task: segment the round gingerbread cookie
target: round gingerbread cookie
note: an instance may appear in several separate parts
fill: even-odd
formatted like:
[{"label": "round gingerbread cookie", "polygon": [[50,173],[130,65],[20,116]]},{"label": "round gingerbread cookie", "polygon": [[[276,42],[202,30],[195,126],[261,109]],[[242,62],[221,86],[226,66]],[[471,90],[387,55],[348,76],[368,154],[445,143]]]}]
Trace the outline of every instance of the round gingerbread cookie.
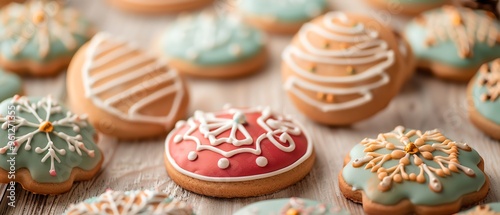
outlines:
[{"label": "round gingerbread cookie", "polygon": [[366,138],[354,147],[346,158],[344,167],[339,176],[339,187],[345,197],[355,202],[363,204],[364,211],[368,214],[450,214],[458,212],[462,206],[466,206],[474,204],[485,198],[489,188],[489,180],[484,172],[484,162],[481,156],[467,144],[456,142],[447,138],[439,130],[432,130],[423,132],[419,130],[407,129],[399,125],[391,132],[379,134],[376,139]]},{"label": "round gingerbread cookie", "polygon": [[289,186],[297,182],[307,175],[314,164],[315,156],[311,139],[300,124],[286,116],[282,116],[272,113],[269,108],[258,108],[237,109],[233,108],[214,113],[205,113],[198,110],[194,116],[186,121],[179,121],[174,129],[168,136],[165,143],[166,147],[165,162],[168,174],[178,185],[193,192],[209,196],[229,198],[255,196],[271,193]]},{"label": "round gingerbread cookie", "polygon": [[155,215],[193,215],[193,209],[186,203],[172,198],[165,193],[147,190],[121,191],[116,191],[108,190],[99,196],[87,199],[79,203],[70,205],[68,209],[65,211],[64,215],[84,215],[88,214],[111,215],[144,215],[148,214]]},{"label": "round gingerbread cookie", "polygon": [[493,138],[500,140],[500,116],[499,112],[500,108],[500,58],[499,58],[489,63],[487,63],[481,66],[475,78],[470,81],[468,88],[467,98],[469,105],[469,110],[468,110],[470,118],[474,125],[475,125]]},{"label": "round gingerbread cookie", "polygon": [[471,209],[458,213],[460,215],[500,215],[500,202],[494,202],[496,203],[481,204],[483,205],[476,206]]},{"label": "round gingerbread cookie", "polygon": [[273,33],[292,34],[298,31],[303,24],[321,14],[329,8],[326,0],[276,0],[272,1],[266,0],[239,0],[236,4],[238,10],[242,15],[246,22],[256,27]]},{"label": "round gingerbread cookie", "polygon": [[411,49],[403,40],[397,37],[390,28],[384,26],[371,18],[360,15],[338,12],[330,12],[304,25],[294,38],[292,42],[284,51],[282,55],[282,73],[286,92],[298,109],[315,121],[331,125],[348,125],[365,119],[384,109],[398,92],[404,83],[413,74],[413,57]]},{"label": "round gingerbread cookie", "polygon": [[172,12],[179,12],[196,9],[210,4],[215,0],[108,0],[111,4],[123,10],[136,13],[150,14],[158,14]]},{"label": "round gingerbread cookie", "polygon": [[169,59],[170,64],[180,72],[192,76],[208,78],[231,78],[238,77],[257,72],[264,66],[267,61],[267,54],[265,46],[266,38],[263,32],[256,29],[241,22],[236,18],[231,16],[227,17],[223,17],[208,11],[205,11],[196,15],[186,15],[182,16],[169,27],[161,36],[159,40],[159,53]]},{"label": "round gingerbread cookie", "polygon": [[0,66],[7,70],[22,74],[37,76],[53,76],[64,70],[68,65],[73,55],[81,45],[83,45],[93,34],[93,30],[87,20],[80,16],[78,12],[70,8],[66,8],[54,1],[29,1],[23,4],[13,3],[1,9],[0,14],[1,18],[0,23]]},{"label": "round gingerbread cookie", "polygon": [[399,15],[399,14],[403,15],[412,16],[417,15],[421,13],[447,4],[451,4],[453,2],[450,0],[364,0],[368,3],[373,6],[387,11],[392,14]]},{"label": "round gingerbread cookie", "polygon": [[0,102],[12,97],[16,95],[22,94],[23,89],[22,88],[22,82],[20,78],[16,75],[14,74],[8,73],[0,69]]},{"label": "round gingerbread cookie", "polygon": [[148,138],[167,134],[174,126],[175,122],[184,117],[186,113],[189,97],[186,85],[175,69],[170,68],[167,64],[132,44],[104,33],[99,33],[87,44],[82,47],[75,55],[68,70],[67,84],[69,101],[73,110],[79,113],[88,113],[89,121],[102,133],[125,140]]},{"label": "round gingerbread cookie", "polygon": [[484,63],[500,57],[500,23],[494,18],[489,16],[487,12],[478,10],[475,11],[467,8],[448,6],[443,7],[426,12],[412,20],[407,26],[404,32],[406,38],[412,47],[417,60],[417,66],[429,70],[436,76],[447,80],[462,81],[467,81],[474,76],[480,66]]},{"label": "round gingerbread cookie", "polygon": [[232,215],[275,215],[279,214],[288,215],[349,215],[350,213],[337,207],[334,207],[312,200],[293,197],[291,198],[274,199],[257,202],[244,207],[237,211]]},{"label": "round gingerbread cookie", "polygon": [[100,149],[96,146],[97,135],[92,127],[87,121],[85,115],[77,115],[70,112],[57,101],[51,97],[33,98],[15,96],[11,99],[6,100],[0,104],[0,182],[11,184],[15,182],[20,183],[23,188],[34,193],[43,194],[60,194],[70,190],[74,181],[90,180],[100,169],[103,159]]}]

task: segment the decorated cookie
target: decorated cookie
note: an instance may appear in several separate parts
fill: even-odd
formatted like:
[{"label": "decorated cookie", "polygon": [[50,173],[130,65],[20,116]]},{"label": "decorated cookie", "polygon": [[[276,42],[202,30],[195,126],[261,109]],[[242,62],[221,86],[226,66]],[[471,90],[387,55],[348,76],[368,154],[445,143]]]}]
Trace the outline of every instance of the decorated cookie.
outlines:
[{"label": "decorated cookie", "polygon": [[384,109],[398,92],[403,84],[413,72],[411,49],[388,28],[368,17],[340,12],[330,12],[304,25],[294,38],[291,44],[284,51],[282,55],[282,72],[286,92],[298,109],[312,119],[318,122],[333,125],[345,125],[354,123],[367,118]]},{"label": "decorated cookie", "polygon": [[489,12],[493,15],[498,19],[500,19],[500,16],[498,8],[499,1],[497,0],[462,0],[458,2],[463,6],[468,7],[474,9],[484,10]]},{"label": "decorated cookie", "polygon": [[460,213],[458,214],[465,215],[499,215],[500,213],[500,202],[495,202],[497,203],[492,203],[480,205],[466,211]]},{"label": "decorated cookie", "polygon": [[222,17],[208,11],[205,11],[197,15],[186,15],[182,16],[166,31],[161,35],[159,48],[161,54],[169,59],[171,65],[183,73],[194,76],[212,78],[230,78],[237,77],[256,72],[267,62],[267,55],[265,45],[265,35],[258,30],[244,24],[234,17]]},{"label": "decorated cookie", "polygon": [[133,45],[104,33],[99,33],[87,44],[82,47],[76,54],[69,68],[67,81],[69,101],[74,111],[81,113],[88,113],[89,120],[100,132],[123,139],[139,139],[165,135],[174,127],[175,122],[184,117],[186,113],[189,97],[185,84],[175,69],[170,68],[166,63],[147,53]]},{"label": "decorated cookie", "polygon": [[257,108],[239,109],[231,108],[217,113],[205,113],[198,110],[194,116],[186,121],[179,121],[174,130],[167,136],[165,161],[168,174],[176,183],[188,190],[205,195],[225,198],[255,196],[271,193],[291,185],[305,177],[312,167],[315,159],[311,139],[300,124],[289,117],[273,114],[269,108]]},{"label": "decorated cookie", "polygon": [[475,78],[470,81],[468,88],[468,95],[467,95],[469,106],[469,115],[472,122],[487,134],[496,139],[500,140],[500,86],[500,58],[488,63],[481,66]]},{"label": "decorated cookie", "polygon": [[390,13],[396,15],[408,15],[410,16],[417,15],[425,11],[431,10],[431,9],[439,7],[446,4],[450,4],[453,2],[450,0],[364,0],[374,7],[386,10]]},{"label": "decorated cookie", "polygon": [[13,3],[1,9],[0,14],[1,17],[0,22],[0,65],[5,69],[14,72],[36,76],[49,76],[57,74],[66,68],[76,50],[88,40],[93,35],[93,31],[87,21],[74,10],[69,8],[64,8],[55,1],[30,1],[24,4]]},{"label": "decorated cookie", "polygon": [[0,104],[0,183],[7,183],[11,186],[16,182],[21,184],[23,188],[32,192],[42,194],[60,194],[70,190],[74,181],[90,180],[100,169],[103,159],[101,152],[95,142],[97,136],[93,128],[86,120],[86,116],[73,114],[51,97],[33,98],[15,96],[11,99],[6,100]]},{"label": "decorated cookie", "polygon": [[99,196],[87,199],[80,203],[70,205],[64,214],[65,215],[85,215],[89,214],[110,215],[140,215],[144,214],[159,215],[194,215],[192,208],[184,202],[171,198],[165,193],[147,190],[142,191],[138,190],[132,191],[116,191],[108,190]]},{"label": "decorated cookie", "polygon": [[345,197],[355,202],[362,203],[366,214],[451,214],[459,211],[461,207],[473,204],[483,199],[489,190],[489,180],[483,171],[484,163],[480,155],[466,143],[461,143],[450,140],[437,130],[423,132],[419,130],[407,129],[399,125],[394,131],[379,134],[376,139],[366,138],[354,147],[346,158],[344,167],[339,176],[339,186]]},{"label": "decorated cookie", "polygon": [[276,0],[272,1],[266,0],[239,0],[236,4],[239,12],[243,15],[245,21],[254,26],[274,33],[287,33],[291,34],[297,32],[304,23],[321,14],[326,11],[328,6],[326,0]]},{"label": "decorated cookie", "polygon": [[6,99],[10,98],[15,95],[22,93],[22,85],[21,80],[18,76],[14,74],[8,73],[0,69],[0,102]]},{"label": "decorated cookie", "polygon": [[262,201],[255,203],[249,205],[237,211],[234,215],[298,215],[347,215],[351,214],[344,210],[311,200],[293,197],[291,198],[275,199]]},{"label": "decorated cookie", "polygon": [[444,7],[429,11],[424,13],[409,23],[405,30],[405,37],[410,44],[418,61],[418,67],[430,70],[435,75],[443,79],[459,81],[467,81],[474,76],[480,65],[496,58],[500,57],[500,23],[484,11],[475,11],[470,9],[451,6],[442,6]]},{"label": "decorated cookie", "polygon": [[150,14],[156,14],[172,12],[178,12],[200,8],[213,2],[215,0],[108,0],[111,4],[121,9],[128,11],[137,13]]}]

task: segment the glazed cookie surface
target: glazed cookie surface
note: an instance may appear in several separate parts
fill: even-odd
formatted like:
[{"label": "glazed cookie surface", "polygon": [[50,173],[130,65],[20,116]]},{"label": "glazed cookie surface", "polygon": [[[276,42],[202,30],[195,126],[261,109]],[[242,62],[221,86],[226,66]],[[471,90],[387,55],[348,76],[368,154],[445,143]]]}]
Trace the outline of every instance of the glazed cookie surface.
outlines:
[{"label": "glazed cookie surface", "polygon": [[494,203],[491,203],[480,205],[466,211],[459,213],[461,215],[499,215],[500,213],[500,203],[498,202]]},{"label": "glazed cookie surface", "polygon": [[241,0],[236,3],[239,12],[241,12],[247,22],[252,25],[270,32],[279,33],[293,33],[297,32],[302,24],[319,15],[327,9],[327,1],[323,0],[278,0],[274,1],[260,0]]},{"label": "glazed cookie surface", "polygon": [[237,109],[232,108],[216,113],[205,113],[198,110],[193,117],[186,121],[178,122],[175,129],[167,136],[165,161],[169,175],[176,183],[188,190],[204,195],[229,198],[236,197],[256,196],[274,192],[291,185],[302,179],[311,169],[315,158],[312,143],[309,137],[299,123],[287,117],[274,114],[267,108],[259,108]]},{"label": "glazed cookie surface", "polygon": [[10,98],[15,95],[18,94],[22,93],[22,84],[21,80],[18,76],[14,74],[8,73],[0,69],[0,102],[5,100],[6,99]]},{"label": "glazed cookie surface", "polygon": [[400,15],[398,14],[413,16],[421,13],[441,6],[446,4],[450,4],[452,2],[449,0],[366,0],[367,2],[376,7],[384,9],[393,14]]},{"label": "glazed cookie surface", "polygon": [[[1,147],[0,152],[0,183],[8,183],[12,180],[21,184],[23,188],[32,192],[42,194],[57,194],[69,191],[74,181],[89,180],[99,171],[103,158],[100,150],[94,141],[97,137],[91,125],[86,121],[86,117],[74,114],[70,112],[51,97],[37,98],[31,98],[15,96],[11,99],[6,100],[0,104],[0,121],[1,125],[0,134]],[[11,176],[12,171],[16,177]],[[9,142],[12,138],[16,140]],[[11,166],[13,161],[15,165]]]},{"label": "glazed cookie surface", "polygon": [[187,10],[191,10],[199,8],[209,4],[213,2],[213,0],[108,0],[111,4],[121,9],[128,11],[137,13],[150,14],[158,14],[172,12],[181,12]]},{"label": "glazed cookie surface", "polygon": [[244,207],[233,214],[236,215],[273,215],[277,214],[296,215],[349,215],[350,213],[346,211],[339,208],[329,206],[325,204],[312,200],[293,197],[291,198],[274,199],[257,202]]},{"label": "glazed cookie surface", "polygon": [[0,65],[7,70],[19,73],[37,76],[49,76],[57,74],[66,68],[77,49],[87,41],[93,34],[90,24],[73,9],[66,8],[54,1],[30,1],[24,4],[13,3],[1,9],[0,16],[2,16],[0,28]]},{"label": "glazed cookie surface", "polygon": [[97,214],[102,215],[139,215],[143,214],[160,215],[169,214],[176,215],[194,215],[192,208],[184,202],[171,198],[165,193],[147,190],[121,191],[116,191],[108,190],[99,196],[88,199],[80,203],[70,205],[64,214],[69,215]]},{"label": "glazed cookie surface", "polygon": [[481,64],[500,57],[500,23],[496,20],[488,15],[485,11],[475,11],[470,9],[451,6],[443,6],[443,7],[426,12],[409,23],[406,28],[404,33],[407,40],[410,44],[418,61],[418,66],[429,70],[437,76],[447,80],[467,81],[475,74]]},{"label": "glazed cookie surface", "polygon": [[472,121],[476,126],[492,137],[500,140],[500,117],[499,113],[500,107],[500,58],[481,66],[475,78],[470,81],[468,88],[469,114]]},{"label": "glazed cookie surface", "polygon": [[354,147],[346,158],[344,167],[339,176],[339,186],[345,197],[356,202],[362,203],[366,213],[372,214],[387,214],[391,213],[402,214],[451,214],[459,211],[461,207],[473,204],[483,199],[489,190],[489,181],[483,171],[484,163],[480,155],[467,144],[455,142],[447,138],[437,130],[423,132],[419,130],[406,129],[399,125],[391,132],[379,134],[376,139],[366,138]]},{"label": "glazed cookie surface", "polygon": [[164,56],[168,58],[171,65],[183,73],[200,77],[228,78],[240,76],[258,71],[258,69],[264,65],[267,60],[267,56],[265,48],[266,39],[264,33],[243,23],[233,16],[223,17],[213,12],[205,11],[195,15],[183,15],[168,28],[160,37],[160,53]]},{"label": "glazed cookie surface", "polygon": [[184,117],[189,100],[189,96],[186,85],[175,69],[170,68],[166,63],[147,53],[130,43],[104,33],[99,33],[87,44],[78,51],[70,65],[67,82],[69,101],[74,111],[81,113],[88,113],[90,121],[100,132],[123,139],[139,139],[165,135],[172,129],[176,121]]},{"label": "glazed cookie surface", "polygon": [[294,38],[291,44],[284,51],[282,55],[282,72],[285,90],[298,109],[315,121],[326,124],[335,125],[348,125],[370,117],[385,108],[400,89],[403,84],[413,72],[411,49],[388,28],[368,17],[340,12],[330,12],[304,25]]}]

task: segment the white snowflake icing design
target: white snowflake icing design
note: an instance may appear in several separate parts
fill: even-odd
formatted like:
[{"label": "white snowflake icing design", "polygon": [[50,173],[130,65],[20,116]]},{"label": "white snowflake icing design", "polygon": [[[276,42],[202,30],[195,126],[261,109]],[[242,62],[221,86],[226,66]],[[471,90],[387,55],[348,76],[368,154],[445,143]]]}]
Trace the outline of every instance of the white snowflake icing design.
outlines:
[{"label": "white snowflake icing design", "polygon": [[193,215],[192,208],[184,202],[170,198],[167,194],[148,190],[142,191],[116,191],[108,190],[99,196],[84,202],[70,206],[65,214],[71,215],[76,214],[111,214],[116,215],[149,214],[164,214],[187,215]]},{"label": "white snowflake icing design", "polygon": [[0,36],[1,40],[15,39],[12,49],[13,54],[17,55],[32,41],[36,41],[38,45],[38,51],[41,57],[46,57],[50,51],[51,45],[51,40],[57,40],[62,42],[66,49],[73,50],[77,48],[77,42],[74,37],[74,34],[83,35],[87,35],[87,28],[83,27],[79,24],[78,14],[74,10],[62,8],[60,4],[56,2],[34,1],[24,4],[13,4],[4,8],[2,12],[6,18],[1,19],[0,22],[7,29],[4,34]]},{"label": "white snowflake icing design", "polygon": [[332,213],[336,213],[340,212],[340,208],[333,207],[329,208],[325,204],[321,203],[317,205],[313,206],[307,206],[304,200],[300,199],[301,198],[292,197],[286,205],[282,208],[281,209],[279,214],[294,215],[322,215]]},{"label": "white snowflake icing design", "polygon": [[491,67],[487,64],[482,65],[479,71],[478,83],[480,87],[481,86],[486,87],[487,91],[487,92],[481,95],[481,100],[484,101],[489,101],[493,102],[497,100],[500,96],[500,59],[497,59],[491,63]]},{"label": "white snowflake icing design", "polygon": [[[380,182],[378,188],[379,190],[384,191],[390,190],[394,181],[400,184],[403,180],[410,181],[415,181],[419,183],[426,183],[425,174],[429,179],[428,183],[430,189],[435,192],[443,191],[442,184],[438,177],[445,177],[453,172],[462,172],[471,177],[475,176],[475,172],[470,168],[461,165],[458,159],[459,153],[458,148],[467,151],[471,151],[471,149],[467,144],[454,142],[448,139],[437,130],[428,131],[423,133],[419,130],[410,130],[405,132],[405,127],[399,126],[392,132],[381,134],[375,139],[366,138],[360,144],[366,147],[363,151],[367,153],[364,157],[354,159],[352,163],[353,167],[360,167],[366,164],[365,168],[377,173]],[[418,175],[414,173],[408,174],[404,168],[410,165],[414,165],[420,169]],[[399,160],[398,164],[389,168],[382,167],[383,164],[391,160]],[[423,160],[435,162],[440,168],[435,168],[424,163]],[[388,141],[387,138],[394,138],[399,140],[400,144],[395,144]],[[444,153],[447,156],[433,155],[434,150]],[[388,153],[376,153],[380,149],[385,149],[391,151]],[[409,139],[416,135],[416,139],[413,143]],[[431,142],[433,144],[425,144]],[[413,162],[409,161],[413,158]]]},{"label": "white snowflake icing design", "polygon": [[[23,97],[15,96],[12,101],[15,106],[18,113],[23,112],[31,114],[36,118],[36,122],[32,122],[20,116],[15,116],[14,120],[10,119],[11,116],[0,116],[1,128],[5,130],[11,129],[13,125],[16,131],[21,127],[33,128],[33,131],[21,136],[16,137],[13,148],[10,144],[0,148],[0,154],[5,154],[9,149],[13,149],[11,153],[16,153],[24,143],[24,150],[28,151],[31,150],[31,143],[35,135],[40,134],[45,134],[47,139],[46,147],[36,147],[35,152],[39,154],[46,153],[40,162],[45,162],[50,158],[51,165],[49,173],[52,177],[57,175],[55,170],[54,161],[61,163],[59,156],[63,156],[68,152],[64,149],[56,148],[50,134],[55,135],[67,143],[69,151],[74,152],[81,156],[83,150],[90,158],[95,156],[94,150],[88,150],[82,141],[83,137],[79,134],[73,136],[57,131],[57,127],[68,127],[73,129],[73,131],[79,133],[81,128],[87,126],[86,116],[79,116],[68,111],[65,118],[55,121],[50,121],[51,115],[55,113],[61,113],[63,109],[60,105],[49,96],[42,99],[36,103],[31,103],[27,97]],[[46,117],[42,118],[38,112],[40,108],[46,112]]]},{"label": "white snowflake icing design", "polygon": [[[290,152],[294,150],[296,145],[290,134],[296,136],[301,134],[300,128],[292,123],[290,118],[280,116],[275,119],[271,118],[272,114],[268,107],[261,110],[261,115],[257,120],[258,125],[266,131],[254,140],[250,135],[244,126],[247,122],[245,113],[254,113],[259,110],[248,110],[230,109],[229,113],[233,114],[233,119],[223,118],[217,118],[213,113],[204,113],[200,111],[196,112],[194,118],[190,118],[186,123],[182,121],[176,125],[177,129],[187,123],[190,129],[183,135],[179,134],[173,138],[174,143],[179,143],[184,140],[190,140],[196,142],[196,151],[191,151],[188,155],[188,159],[192,161],[196,160],[198,151],[209,150],[224,156],[218,162],[219,168],[224,169],[230,165],[229,158],[237,154],[246,153],[257,155],[261,155],[261,142],[266,139],[279,149],[285,152]],[[251,145],[255,142],[256,148],[241,147],[230,151],[224,151],[216,147],[221,144],[228,143],[236,146]],[[193,132],[197,129],[210,141],[210,145],[203,145],[197,137],[192,136]],[[268,160],[263,156],[257,156],[256,161],[257,165],[261,167],[266,167]],[[230,136],[217,138],[219,134],[227,131],[230,130]],[[246,137],[243,139],[237,139],[236,135],[238,131]],[[281,143],[288,143],[288,146],[285,146]],[[199,121],[199,125],[195,121]]]}]

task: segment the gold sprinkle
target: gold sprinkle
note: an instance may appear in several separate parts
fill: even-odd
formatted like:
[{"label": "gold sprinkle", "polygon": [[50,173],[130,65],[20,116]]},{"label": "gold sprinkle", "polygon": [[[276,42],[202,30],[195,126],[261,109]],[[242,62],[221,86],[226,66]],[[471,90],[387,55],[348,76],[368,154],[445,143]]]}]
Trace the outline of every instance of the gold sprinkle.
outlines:
[{"label": "gold sprinkle", "polygon": [[52,124],[53,123],[51,123],[47,121],[46,121],[42,123],[41,124],[39,127],[39,131],[47,133],[52,132],[54,128]]},{"label": "gold sprinkle", "polygon": [[347,49],[347,43],[340,43],[339,47],[340,47],[341,50],[343,50]]},{"label": "gold sprinkle", "polygon": [[315,73],[317,68],[316,69],[316,65],[315,64],[311,64],[309,67],[309,72]]},{"label": "gold sprinkle", "polygon": [[290,208],[292,209],[288,209],[286,212],[286,215],[300,215],[300,212],[296,209]]},{"label": "gold sprinkle", "polygon": [[318,100],[323,100],[325,96],[325,94],[321,92],[317,92],[316,96]]},{"label": "gold sprinkle", "polygon": [[39,24],[45,21],[45,15],[44,11],[40,11],[42,10],[35,12],[35,13],[32,18],[33,23],[38,24]]},{"label": "gold sprinkle", "polygon": [[347,73],[351,75],[355,74],[355,70],[352,66],[348,66],[346,69]]},{"label": "gold sprinkle", "polygon": [[415,154],[419,152],[419,149],[414,145],[415,144],[411,142],[407,144],[404,149],[405,152],[411,154]]},{"label": "gold sprinkle", "polygon": [[451,14],[452,18],[451,16],[453,26],[459,26],[463,24],[463,21],[459,13],[455,11],[456,12],[454,12]]},{"label": "gold sprinkle", "polygon": [[332,94],[327,94],[326,97],[326,101],[329,103],[333,103],[335,98],[336,97]]},{"label": "gold sprinkle", "polygon": [[330,44],[327,40],[324,44],[324,48],[326,49],[330,48]]}]

